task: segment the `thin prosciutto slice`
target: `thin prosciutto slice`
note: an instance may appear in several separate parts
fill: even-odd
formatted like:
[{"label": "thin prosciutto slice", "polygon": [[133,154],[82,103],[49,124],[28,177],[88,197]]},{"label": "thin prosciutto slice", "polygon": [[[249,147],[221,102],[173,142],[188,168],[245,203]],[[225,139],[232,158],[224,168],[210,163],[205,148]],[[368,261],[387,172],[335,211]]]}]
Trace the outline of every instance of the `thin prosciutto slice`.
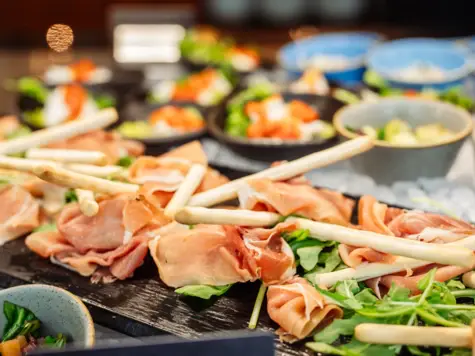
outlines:
[{"label": "thin prosciutto slice", "polygon": [[435,275],[435,280],[439,282],[445,282],[473,269],[472,268],[468,268],[456,266],[446,266],[431,264],[412,271],[389,275],[371,279],[366,281],[367,285],[374,291],[376,295],[380,298],[386,293],[393,284],[410,290],[412,295],[416,295],[421,293],[416,284],[433,268],[437,268]]},{"label": "thin prosciutto slice", "polygon": [[291,248],[282,237],[282,233],[287,232],[294,231],[296,228],[295,224],[281,223],[272,229],[256,228],[251,229],[247,228],[240,228],[244,243],[254,258],[259,269],[259,275],[261,280],[266,284],[274,284],[284,282],[294,276],[296,272],[295,259]]},{"label": "thin prosciutto slice", "polygon": [[296,214],[313,220],[340,225],[349,225],[354,204],[353,200],[345,197],[340,193],[322,189],[316,189],[306,184],[301,184],[303,178],[300,178],[295,181],[285,182],[275,182],[268,179],[257,179],[249,181],[238,192],[241,208],[255,210],[260,210],[276,212],[285,216]]},{"label": "thin prosciutto slice", "polygon": [[118,133],[108,132],[102,130],[98,130],[73,137],[66,140],[51,143],[46,147],[51,148],[64,149],[87,150],[104,152],[108,159],[108,164],[116,164],[121,157],[128,156],[137,157],[144,153],[145,147],[141,142],[123,139]]},{"label": "thin prosciutto slice", "polygon": [[[143,185],[140,192],[143,195],[157,206],[162,207],[166,206],[184,179],[192,164],[200,164],[204,166],[208,165],[207,157],[199,141],[193,141],[158,157],[143,156],[134,162],[129,171],[130,179],[134,182]],[[208,168],[206,173],[201,183],[195,192],[200,192],[211,189],[228,182],[228,179],[220,174],[216,171]]]},{"label": "thin prosciutto slice", "polygon": [[[103,278],[109,281],[117,279],[125,279],[132,276],[134,271],[141,265],[148,252],[148,243],[153,235],[153,231],[168,223],[168,219],[159,211],[146,202],[125,196],[113,198],[107,198],[99,202],[99,213],[92,217],[82,214],[77,203],[67,205],[59,215],[57,221],[58,232],[40,232],[31,234],[25,241],[27,246],[36,253],[45,258],[50,258],[55,262],[73,270],[84,276],[91,276],[94,281]],[[102,268],[107,270],[106,274]]]},{"label": "thin prosciutto slice", "polygon": [[246,282],[258,279],[258,267],[244,243],[236,227],[216,225],[196,225],[191,230],[188,226],[175,223],[170,226],[165,227],[149,245],[151,254],[158,268],[161,280],[170,287],[179,287],[200,284],[219,286],[240,282]]},{"label": "thin prosciutto slice", "polygon": [[[475,227],[460,220],[441,215],[416,211],[406,211],[399,209],[389,208],[384,204],[378,202],[372,196],[363,196],[359,203],[359,228],[366,230],[403,238],[407,238],[432,243],[447,243],[459,240],[475,233]],[[431,268],[438,267],[435,278],[439,282],[444,282],[470,270],[471,268],[430,264],[422,268],[376,278],[366,281],[380,298],[394,284],[410,289],[412,294],[418,294],[417,282],[424,277]],[[341,244],[339,248],[340,255],[344,263],[351,267],[355,267],[364,262],[375,262],[390,263],[394,260],[394,256],[378,252],[368,248],[357,248]]]},{"label": "thin prosciutto slice", "polygon": [[267,308],[270,318],[281,327],[276,333],[285,341],[292,342],[306,338],[318,329],[323,328],[329,324],[335,319],[343,317],[343,312],[338,306],[326,303],[322,295],[311,285],[304,279],[297,277],[283,284],[269,286],[267,294]]},{"label": "thin prosciutto slice", "polygon": [[0,188],[0,202],[1,206],[0,211],[0,246],[7,242],[17,238],[25,234],[30,232],[41,224],[41,215],[39,203],[36,200],[28,191],[17,185],[9,185]]}]

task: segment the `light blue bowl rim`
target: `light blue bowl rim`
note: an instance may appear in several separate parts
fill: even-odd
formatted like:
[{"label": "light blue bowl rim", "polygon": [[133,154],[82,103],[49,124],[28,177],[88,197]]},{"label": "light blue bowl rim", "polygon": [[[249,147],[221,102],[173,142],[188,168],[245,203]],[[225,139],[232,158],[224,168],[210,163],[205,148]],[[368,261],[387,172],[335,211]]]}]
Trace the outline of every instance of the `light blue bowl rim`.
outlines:
[{"label": "light blue bowl rim", "polygon": [[[469,52],[469,49],[459,45],[452,41],[446,39],[432,38],[422,38],[407,38],[399,39],[387,42],[369,50],[366,59],[366,64],[368,68],[376,72],[386,79],[390,80],[394,82],[405,83],[411,85],[433,85],[454,82],[462,79],[468,76],[473,70],[473,62]],[[459,56],[464,59],[464,64],[460,67],[450,71],[446,71],[446,76],[443,80],[437,81],[409,81],[401,79],[391,72],[379,69],[372,65],[372,59],[382,51],[390,50],[392,46],[398,46],[401,45],[420,45],[433,46],[433,50],[450,51],[454,54]]]},{"label": "light blue bowl rim", "polygon": [[[301,71],[305,69],[300,66],[289,65],[284,59],[284,52],[293,50],[298,45],[304,45],[304,46],[315,43],[317,41],[335,40],[336,41],[344,39],[347,40],[349,36],[368,40],[367,50],[377,43],[382,42],[385,38],[383,35],[376,32],[355,31],[353,32],[332,32],[319,34],[296,41],[289,42],[279,49],[277,56],[277,61],[279,65],[285,69],[293,71]],[[362,55],[351,59],[349,64],[344,70],[325,71],[329,73],[335,73],[344,72],[357,69],[365,66],[365,61],[366,53]]]}]

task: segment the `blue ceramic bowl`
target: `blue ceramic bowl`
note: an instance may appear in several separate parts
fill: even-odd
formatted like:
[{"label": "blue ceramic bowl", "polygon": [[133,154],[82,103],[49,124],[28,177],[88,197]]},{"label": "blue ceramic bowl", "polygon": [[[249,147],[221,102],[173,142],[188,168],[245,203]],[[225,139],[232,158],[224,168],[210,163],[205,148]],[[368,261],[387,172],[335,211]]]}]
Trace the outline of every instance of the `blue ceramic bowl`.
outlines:
[{"label": "blue ceramic bowl", "polygon": [[[93,347],[95,340],[95,335],[94,324],[88,310],[79,298],[66,290],[53,286],[38,284],[33,284],[14,287],[6,289],[0,291],[0,308],[3,308],[3,303],[7,301],[29,309],[38,317],[42,324],[40,331],[42,336],[49,335],[55,335],[62,333],[68,337],[68,342],[79,347]],[[0,330],[3,330],[6,323],[6,319],[2,311],[0,314]]]},{"label": "blue ceramic bowl", "polygon": [[359,135],[347,129],[350,127],[357,130],[365,126],[370,126],[376,128],[383,127],[390,121],[396,118],[407,121],[411,126],[415,126],[440,123],[449,130],[454,131],[454,135],[434,144],[419,144],[393,145],[386,141],[376,141],[374,147],[369,151],[354,157],[351,160],[352,165],[357,172],[370,176],[379,184],[391,184],[397,181],[414,181],[421,177],[443,177],[448,173],[464,141],[472,132],[473,125],[471,116],[467,111],[450,104],[438,101],[398,97],[381,99],[375,102],[349,105],[341,109],[335,114],[333,122],[338,133],[346,139],[355,138]]},{"label": "blue ceramic bowl", "polygon": [[365,68],[365,57],[370,48],[371,48],[383,39],[378,33],[365,32],[351,32],[347,33],[335,33],[318,35],[301,40],[289,43],[280,49],[277,56],[278,63],[293,76],[298,77],[309,63],[312,58],[319,55],[330,55],[346,57],[349,61],[348,67],[343,70],[327,71],[324,73],[328,80],[335,82],[346,84],[353,84],[361,81]]},{"label": "blue ceramic bowl", "polygon": [[[468,49],[460,46],[454,41],[420,38],[413,39],[405,39],[388,42],[370,51],[367,58],[368,67],[376,72],[389,82],[390,86],[399,88],[420,90],[424,88],[431,88],[442,90],[455,86],[463,85],[466,78],[470,75],[472,68]],[[408,80],[400,77],[399,71],[420,63],[429,64],[437,67],[441,69],[445,72],[445,77],[441,80]]]}]

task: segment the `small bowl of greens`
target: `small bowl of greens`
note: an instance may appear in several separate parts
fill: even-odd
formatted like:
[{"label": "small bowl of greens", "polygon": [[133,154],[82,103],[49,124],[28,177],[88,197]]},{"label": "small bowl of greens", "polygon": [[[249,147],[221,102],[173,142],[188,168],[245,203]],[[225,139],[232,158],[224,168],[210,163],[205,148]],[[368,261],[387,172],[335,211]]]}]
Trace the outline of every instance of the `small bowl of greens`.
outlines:
[{"label": "small bowl of greens", "polygon": [[334,113],[344,105],[330,97],[311,94],[300,94],[285,92],[277,93],[273,87],[265,84],[261,84],[247,88],[231,98],[227,104],[210,115],[209,126],[210,132],[222,142],[241,155],[263,161],[270,161],[294,159],[310,153],[330,147],[337,142],[337,135],[331,121]]},{"label": "small bowl of greens", "polygon": [[72,120],[80,119],[95,113],[103,108],[114,107],[118,104],[115,93],[99,88],[88,88],[76,83],[58,86],[53,88],[48,87],[38,79],[30,77],[24,77],[16,81],[14,90],[18,91],[18,106],[21,114],[21,118],[23,122],[33,129],[39,129],[47,127],[51,127]]},{"label": "small bowl of greens", "polygon": [[338,111],[334,118],[334,125],[339,134],[348,139],[356,138],[360,135],[369,135],[375,139],[375,147],[366,153],[356,156],[351,160],[354,167],[358,172],[369,175],[379,183],[386,184],[404,180],[416,180],[421,177],[443,177],[448,173],[465,139],[471,135],[473,125],[471,115],[466,111],[452,104],[431,100],[416,98],[395,97],[382,99],[372,102],[365,102],[349,105]]},{"label": "small bowl of greens", "polygon": [[194,103],[203,107],[211,107],[217,105],[227,97],[233,91],[237,84],[237,79],[234,73],[228,68],[219,68],[221,69],[207,68],[188,75],[178,80],[165,81],[161,81],[151,86],[148,90],[147,101],[152,104],[162,104],[170,102],[188,102]]},{"label": "small bowl of greens", "polygon": [[73,344],[80,347],[93,347],[95,340],[94,324],[87,309],[79,298],[63,289],[46,285],[34,284],[10,288],[0,291],[0,301],[3,311],[0,315],[0,329],[2,333],[0,347],[0,355],[5,356],[20,356],[38,349],[47,348],[62,348],[69,344]]},{"label": "small bowl of greens", "polygon": [[223,37],[219,32],[212,28],[206,27],[196,27],[188,30],[180,43],[180,53],[182,58],[182,62],[194,70],[201,69],[208,66],[213,66],[217,67],[225,65],[229,66],[235,71],[239,73],[248,73],[257,69],[261,62],[260,54],[257,49],[251,46],[236,45],[233,39],[229,37]]},{"label": "small bowl of greens", "polygon": [[156,154],[167,151],[172,146],[176,146],[201,138],[206,132],[205,109],[193,103],[179,102],[172,102],[165,104],[131,103],[123,110],[124,121],[115,129],[125,138],[137,140],[142,142],[147,146],[148,154],[152,153]]}]

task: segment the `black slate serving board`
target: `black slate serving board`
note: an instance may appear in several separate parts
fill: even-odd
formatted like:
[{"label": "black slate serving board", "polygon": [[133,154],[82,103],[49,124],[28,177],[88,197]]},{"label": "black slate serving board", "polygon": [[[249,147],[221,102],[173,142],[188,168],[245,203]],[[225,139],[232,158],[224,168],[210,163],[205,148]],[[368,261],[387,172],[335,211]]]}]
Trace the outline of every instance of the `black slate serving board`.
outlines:
[{"label": "black slate serving board", "polygon": [[[0,287],[5,288],[20,284],[39,283],[54,285],[66,289],[80,297],[90,310],[95,322],[128,335],[138,337],[165,334],[170,334],[189,339],[196,338],[204,333],[233,331],[247,328],[259,286],[258,283],[241,284],[233,286],[225,296],[208,303],[204,303],[178,296],[173,289],[166,286],[159,280],[157,268],[150,257],[136,272],[133,278],[107,285],[91,284],[89,279],[54,264],[30,252],[24,244],[24,239],[20,238],[0,247]],[[290,345],[282,343],[276,339],[276,355],[313,355],[313,352],[306,349],[303,342]],[[273,332],[278,326],[271,321],[266,312],[264,303],[259,320],[258,329]],[[232,180],[248,174],[220,167],[220,171]]]}]

